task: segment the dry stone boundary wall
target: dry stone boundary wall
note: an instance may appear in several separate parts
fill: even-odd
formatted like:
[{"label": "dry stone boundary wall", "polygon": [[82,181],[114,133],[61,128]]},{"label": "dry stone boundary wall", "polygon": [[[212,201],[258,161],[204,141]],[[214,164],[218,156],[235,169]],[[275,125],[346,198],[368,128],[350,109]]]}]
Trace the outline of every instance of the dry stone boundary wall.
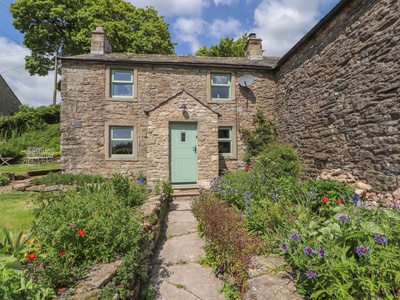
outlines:
[{"label": "dry stone boundary wall", "polygon": [[305,164],[308,175],[317,175],[321,169],[332,169],[341,168],[365,182],[382,180],[384,173],[392,172],[396,179],[390,183],[384,183],[392,190],[398,189],[400,180],[400,122],[400,66],[399,62],[400,52],[400,2],[396,0],[355,0],[350,2],[334,19],[285,61],[278,72],[278,89],[275,106],[275,117],[281,136],[298,148]]}]

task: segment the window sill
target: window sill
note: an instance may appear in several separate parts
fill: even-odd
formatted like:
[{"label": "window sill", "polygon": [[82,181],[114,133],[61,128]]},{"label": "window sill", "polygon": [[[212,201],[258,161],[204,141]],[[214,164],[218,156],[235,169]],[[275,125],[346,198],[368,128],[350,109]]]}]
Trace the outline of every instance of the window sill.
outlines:
[{"label": "window sill", "polygon": [[237,102],[234,100],[209,100],[208,103],[213,104],[234,104]]}]

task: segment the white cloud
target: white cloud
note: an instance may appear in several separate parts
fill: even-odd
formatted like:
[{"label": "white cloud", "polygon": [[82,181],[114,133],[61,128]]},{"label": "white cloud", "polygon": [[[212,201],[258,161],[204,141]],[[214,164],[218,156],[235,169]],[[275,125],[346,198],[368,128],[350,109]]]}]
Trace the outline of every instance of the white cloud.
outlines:
[{"label": "white cloud", "polygon": [[225,37],[228,36],[235,36],[241,33],[242,31],[242,27],[241,29],[242,23],[238,20],[233,18],[229,18],[226,20],[218,19],[208,26],[210,35],[211,35],[220,39]]},{"label": "white cloud", "polygon": [[191,53],[195,53],[203,44],[200,43],[200,39],[205,40],[215,40],[214,44],[218,44],[220,39],[222,39],[228,36],[239,36],[242,34],[241,23],[240,21],[232,18],[228,18],[227,20],[223,20],[219,19],[215,20],[211,23],[209,23],[204,20],[200,18],[191,19],[187,18],[179,18],[173,25],[173,29],[176,36],[179,37],[179,43],[186,43],[190,44]]},{"label": "white cloud", "polygon": [[199,36],[204,34],[206,32],[207,24],[205,21],[199,18],[187,19],[189,18],[178,18],[173,25],[173,29],[176,34],[179,38],[179,42],[189,43],[192,54],[200,47]]},{"label": "white cloud", "polygon": [[316,24],[320,16],[319,9],[328,2],[334,2],[338,0],[263,0],[255,10],[254,15],[254,28],[250,31],[257,33],[257,36],[263,38],[263,43],[264,55],[275,56],[281,56],[283,55]]},{"label": "white cloud", "polygon": [[173,16],[178,16],[201,15],[202,9],[209,6],[209,0],[148,0],[127,0],[133,5],[138,8],[144,8],[148,6],[152,6],[158,11],[159,15],[168,16],[166,17]]},{"label": "white cloud", "polygon": [[[25,62],[24,57],[30,53],[29,49],[10,41],[4,37],[0,37],[0,73],[21,102],[23,104],[36,107],[39,106],[52,104],[54,72],[50,72],[48,76],[30,76],[29,72],[24,69]],[[60,103],[60,95],[58,95],[57,102]]]},{"label": "white cloud", "polygon": [[230,5],[228,6],[238,3],[238,0],[214,0],[214,2],[216,6],[221,5]]}]

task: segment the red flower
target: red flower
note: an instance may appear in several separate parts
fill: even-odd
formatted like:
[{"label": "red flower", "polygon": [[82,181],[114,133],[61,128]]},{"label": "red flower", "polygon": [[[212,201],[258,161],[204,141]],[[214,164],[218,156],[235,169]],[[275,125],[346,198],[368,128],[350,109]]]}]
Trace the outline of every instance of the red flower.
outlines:
[{"label": "red flower", "polygon": [[59,253],[61,254],[60,255],[61,257],[66,255],[66,253],[67,252],[63,251]]},{"label": "red flower", "polygon": [[342,204],[342,200],[339,198],[338,197],[337,202],[339,205]]},{"label": "red flower", "polygon": [[322,200],[325,204],[326,203],[329,201],[328,197],[324,196],[323,198],[322,196]]},{"label": "red flower", "polygon": [[61,287],[63,286],[59,287],[57,291],[58,293],[59,294],[60,294],[66,290],[66,287]]},{"label": "red flower", "polygon": [[245,170],[247,172],[251,171],[250,170],[250,167],[246,167]]},{"label": "red flower", "polygon": [[85,230],[84,229],[80,229],[79,231],[78,229],[78,234],[79,236],[83,236],[85,234]]},{"label": "red flower", "polygon": [[326,207],[325,205],[321,208],[326,209],[327,209],[327,205]]},{"label": "red flower", "polygon": [[36,255],[33,253],[29,253],[27,257],[29,261],[30,260],[35,260],[36,259]]}]

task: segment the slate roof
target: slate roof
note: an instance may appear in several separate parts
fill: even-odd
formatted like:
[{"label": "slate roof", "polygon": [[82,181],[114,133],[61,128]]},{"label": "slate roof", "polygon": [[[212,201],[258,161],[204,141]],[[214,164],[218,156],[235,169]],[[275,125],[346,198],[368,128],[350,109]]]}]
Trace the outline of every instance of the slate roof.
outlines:
[{"label": "slate roof", "polygon": [[280,58],[278,57],[273,57],[263,56],[263,58],[259,60],[250,60],[244,57],[209,57],[186,55],[188,56],[178,55],[139,54],[119,53],[111,53],[109,54],[86,54],[61,58],[66,60],[100,62],[117,63],[133,63],[137,65],[181,66],[196,67],[214,67],[227,68],[244,69],[248,68],[257,69],[273,69],[276,65]]},{"label": "slate roof", "polygon": [[17,97],[8,85],[4,79],[0,74],[0,116],[3,115],[10,115],[18,111],[21,104],[21,103]]}]

